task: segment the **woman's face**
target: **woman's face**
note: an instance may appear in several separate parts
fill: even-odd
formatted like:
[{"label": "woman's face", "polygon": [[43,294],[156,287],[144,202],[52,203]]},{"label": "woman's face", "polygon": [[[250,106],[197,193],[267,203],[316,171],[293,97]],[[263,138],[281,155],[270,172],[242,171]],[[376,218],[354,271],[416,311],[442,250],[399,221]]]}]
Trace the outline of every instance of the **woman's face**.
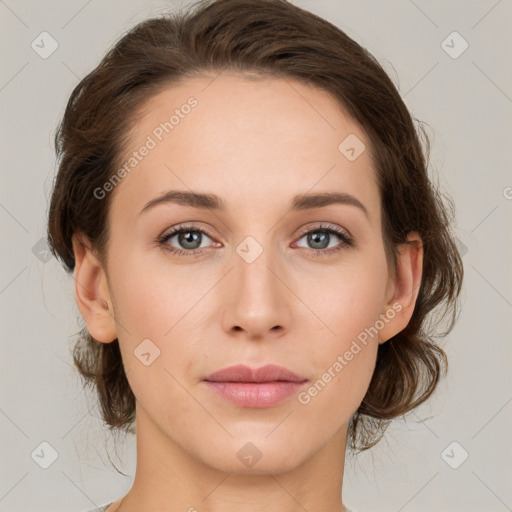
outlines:
[{"label": "woman's face", "polygon": [[[130,150],[124,156],[128,163],[113,194],[109,220],[111,233],[106,262],[108,291],[128,380],[137,400],[137,432],[220,470],[238,473],[279,472],[294,468],[333,442],[343,447],[348,422],[366,393],[373,372],[382,324],[389,328],[400,305],[393,305],[394,284],[388,269],[383,246],[379,192],[369,153],[369,141],[359,126],[340,109],[332,97],[318,89],[283,79],[250,80],[235,74],[223,74],[215,78],[196,78],[168,88],[148,101],[130,136]],[[281,366],[297,376],[295,383],[275,381],[287,375],[261,372],[258,384],[254,375],[236,372],[207,381],[210,375],[235,365],[256,369],[268,365]],[[339,201],[304,199],[317,194],[338,194]],[[172,200],[171,190],[184,193]],[[183,228],[183,232],[168,236],[172,230]],[[206,194],[208,198],[193,198],[192,194]]]}]

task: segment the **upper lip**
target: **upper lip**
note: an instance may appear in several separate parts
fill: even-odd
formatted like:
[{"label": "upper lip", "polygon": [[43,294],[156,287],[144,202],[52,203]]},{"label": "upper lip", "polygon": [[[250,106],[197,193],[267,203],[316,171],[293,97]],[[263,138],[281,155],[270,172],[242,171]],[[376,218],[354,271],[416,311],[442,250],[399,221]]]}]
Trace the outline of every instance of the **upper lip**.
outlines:
[{"label": "upper lip", "polygon": [[241,364],[224,368],[208,376],[203,380],[214,382],[253,382],[257,383],[278,381],[303,382],[307,379],[296,374],[284,367],[272,364],[268,364],[258,368],[251,368]]}]

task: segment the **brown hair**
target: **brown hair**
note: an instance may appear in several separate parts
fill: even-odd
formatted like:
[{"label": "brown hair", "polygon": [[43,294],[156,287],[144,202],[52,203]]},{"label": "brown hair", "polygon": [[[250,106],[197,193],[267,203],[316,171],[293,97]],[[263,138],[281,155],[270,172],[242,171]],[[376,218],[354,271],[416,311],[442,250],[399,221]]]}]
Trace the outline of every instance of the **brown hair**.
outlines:
[{"label": "brown hair", "polygon": [[[419,124],[426,146],[424,155],[420,133],[393,83],[373,56],[339,29],[325,20],[284,0],[201,0],[185,13],[171,13],[139,23],[111,48],[98,66],[74,88],[55,136],[55,144],[59,165],[49,211],[48,238],[51,249],[71,273],[75,264],[71,237],[75,232],[85,234],[100,256],[105,254],[108,237],[108,213],[111,194],[99,201],[92,192],[110,178],[121,163],[130,131],[144,102],[158,92],[189,77],[218,73],[226,70],[266,77],[291,78],[329,92],[366,132],[382,198],[382,230],[388,261],[395,265],[398,245],[405,243],[408,232],[417,231],[422,238],[424,254],[423,277],[412,318],[404,330],[379,346],[376,366],[368,391],[349,425],[350,447],[362,450],[374,445],[382,436],[391,419],[412,410],[432,394],[447,363],[445,351],[433,340],[450,332],[458,314],[458,301],[463,275],[462,261],[450,232],[454,204],[448,197],[445,202],[428,177],[429,141],[424,129]],[[73,351],[74,363],[87,383],[96,387],[104,420],[111,428],[129,431],[135,416],[135,398],[124,373],[118,341],[106,344],[95,341],[84,327]],[[449,320],[444,332],[436,334],[433,314]]]}]

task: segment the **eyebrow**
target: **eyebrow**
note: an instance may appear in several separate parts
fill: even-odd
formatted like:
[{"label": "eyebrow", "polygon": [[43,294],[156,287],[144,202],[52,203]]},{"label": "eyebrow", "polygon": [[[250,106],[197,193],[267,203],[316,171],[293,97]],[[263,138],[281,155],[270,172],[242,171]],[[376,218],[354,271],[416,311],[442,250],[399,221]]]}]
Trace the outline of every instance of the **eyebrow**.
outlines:
[{"label": "eyebrow", "polygon": [[[145,204],[140,213],[140,214],[160,204],[174,203],[195,208],[217,211],[226,211],[226,205],[220,197],[214,194],[193,192],[185,191],[171,190],[158,197],[151,200]],[[355,197],[346,193],[325,193],[300,194],[293,197],[288,208],[293,211],[299,211],[323,207],[335,204],[340,204],[352,206],[359,208],[369,220],[368,212],[364,205]]]}]

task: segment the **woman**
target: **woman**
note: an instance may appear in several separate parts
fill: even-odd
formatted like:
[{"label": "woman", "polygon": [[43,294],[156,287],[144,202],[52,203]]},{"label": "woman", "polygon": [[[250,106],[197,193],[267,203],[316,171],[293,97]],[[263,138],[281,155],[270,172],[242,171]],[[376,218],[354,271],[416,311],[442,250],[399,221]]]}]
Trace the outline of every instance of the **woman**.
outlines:
[{"label": "woman", "polygon": [[114,429],[137,432],[137,467],[133,486],[125,496],[100,508],[109,512],[178,511],[346,511],[341,494],[346,447],[364,451],[379,441],[390,420],[415,408],[432,394],[447,363],[444,351],[433,342],[433,311],[449,318],[446,335],[455,321],[463,273],[461,261],[450,232],[448,211],[428,177],[426,158],[412,119],[391,80],[369,53],[332,24],[283,0],[212,0],[199,2],[191,11],[146,20],[128,32],[73,92],[55,139],[59,163],[49,214],[48,233],[52,249],[74,276],[76,299],[86,326],[74,350],[75,363],[87,382],[96,386],[105,423]]}]

